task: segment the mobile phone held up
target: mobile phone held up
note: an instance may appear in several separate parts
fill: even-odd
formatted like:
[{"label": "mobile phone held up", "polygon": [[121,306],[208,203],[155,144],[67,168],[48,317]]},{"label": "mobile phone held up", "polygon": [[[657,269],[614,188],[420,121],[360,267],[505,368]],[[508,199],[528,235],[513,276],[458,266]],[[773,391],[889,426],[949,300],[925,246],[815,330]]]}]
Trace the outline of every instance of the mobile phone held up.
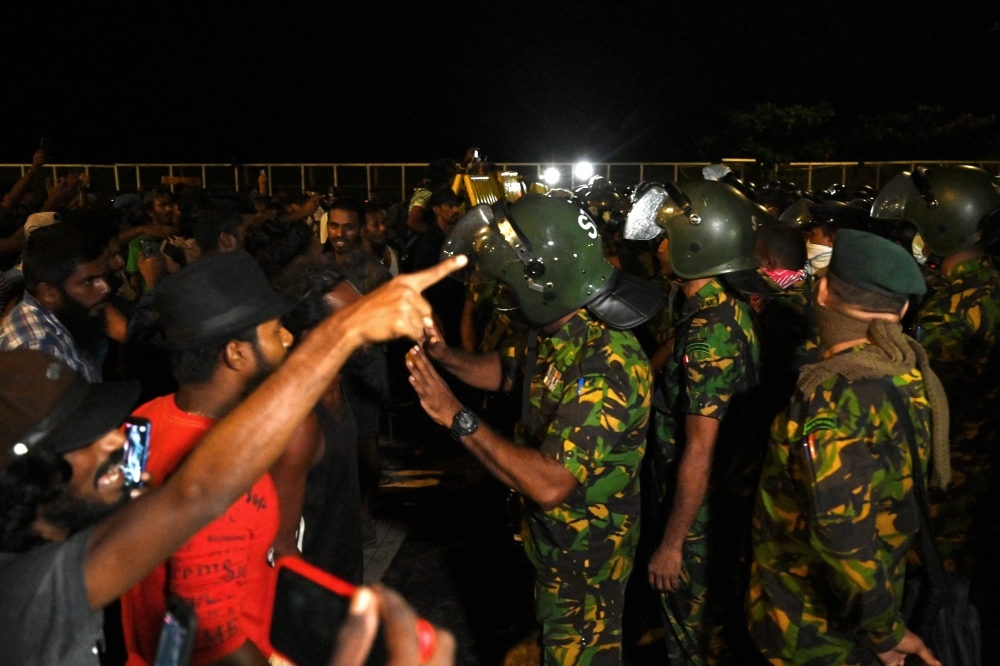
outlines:
[{"label": "mobile phone held up", "polygon": [[153,666],[188,666],[192,656],[196,637],[197,619],[190,607],[176,595],[170,595],[159,639],[157,651]]},{"label": "mobile phone held up", "polygon": [[[277,561],[277,584],[270,628],[270,640],[273,648],[284,658],[299,666],[325,666],[330,663],[341,627],[347,615],[351,599],[358,588],[298,558],[286,557]],[[433,627],[424,619],[417,622],[417,633],[420,663],[426,663],[434,652],[436,640]],[[377,635],[364,666],[383,666],[388,661],[383,629],[380,624]]]},{"label": "mobile phone held up", "polygon": [[151,429],[151,425],[149,420],[142,418],[131,416],[126,419],[124,426],[124,432],[126,439],[121,465],[121,469],[125,479],[125,487],[131,489],[143,487],[141,475],[145,471],[148,458]]}]

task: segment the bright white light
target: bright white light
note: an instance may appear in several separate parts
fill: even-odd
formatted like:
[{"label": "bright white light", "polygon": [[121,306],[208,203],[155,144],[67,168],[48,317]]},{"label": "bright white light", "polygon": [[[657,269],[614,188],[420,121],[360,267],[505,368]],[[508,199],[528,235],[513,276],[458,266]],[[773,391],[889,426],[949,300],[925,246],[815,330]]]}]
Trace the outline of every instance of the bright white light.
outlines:
[{"label": "bright white light", "polygon": [[24,455],[28,452],[28,448],[25,444],[21,443],[16,443],[13,448],[13,453],[18,456]]},{"label": "bright white light", "polygon": [[588,162],[578,162],[574,168],[574,175],[578,180],[585,181],[589,179],[594,173],[594,169],[592,164]]},{"label": "bright white light", "polygon": [[558,184],[561,175],[558,169],[554,167],[550,167],[545,169],[542,175],[542,179],[548,186],[554,186]]}]

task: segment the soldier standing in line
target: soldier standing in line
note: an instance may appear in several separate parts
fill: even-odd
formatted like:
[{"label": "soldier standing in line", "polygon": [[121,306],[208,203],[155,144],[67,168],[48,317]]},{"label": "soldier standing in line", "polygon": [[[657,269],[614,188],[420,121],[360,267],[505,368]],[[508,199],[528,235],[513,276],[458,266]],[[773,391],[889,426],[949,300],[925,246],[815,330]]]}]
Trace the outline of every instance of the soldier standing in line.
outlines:
[{"label": "soldier standing in line", "polygon": [[995,178],[978,167],[950,166],[904,172],[889,182],[876,199],[871,215],[880,219],[905,219],[916,226],[931,256],[927,264],[939,267],[939,274],[931,279],[931,293],[917,315],[915,333],[945,387],[951,409],[951,461],[954,484],[946,491],[931,491],[931,504],[938,547],[947,565],[973,579],[973,589],[982,589],[983,577],[996,578],[987,568],[977,572],[974,562],[987,556],[991,536],[996,539],[996,505],[987,501],[996,488],[995,461],[999,419],[994,405],[1000,391],[1000,343],[1000,275],[986,254],[986,242],[1000,230],[1000,185]]},{"label": "soldier standing in line", "polygon": [[750,392],[758,385],[761,354],[749,304],[740,298],[727,281],[755,271],[758,263],[754,255],[756,226],[767,218],[766,212],[729,185],[716,181],[695,181],[682,187],[653,185],[642,194],[626,224],[626,238],[648,239],[666,230],[668,249],[661,257],[686,298],[675,328],[675,344],[663,370],[663,401],[654,412],[655,448],[651,453],[665,524],[660,541],[649,562],[649,584],[661,593],[670,663],[705,664],[723,657],[740,642],[738,636],[722,636],[723,626],[742,628],[738,567],[741,547],[748,535],[749,499],[756,485],[763,445],[763,424],[755,429]]},{"label": "soldier standing in line", "polygon": [[[901,614],[906,554],[919,525],[913,478],[915,464],[924,476],[933,450],[937,483],[947,484],[947,401],[919,343],[903,335],[900,323],[912,295],[922,295],[927,290],[917,265],[909,253],[888,240],[863,232],[848,230],[839,232],[827,276],[818,282],[816,315],[824,361],[804,368],[790,406],[774,422],[753,516],[753,559],[747,609],[750,631],[759,649],[772,664],[877,664],[901,666],[907,654],[917,654],[926,664],[939,664],[918,636],[907,629]],[[911,445],[919,452],[919,461],[911,458]]]},{"label": "soldier standing in line", "polygon": [[514,443],[502,438],[459,403],[432,366],[428,355],[465,383],[488,390],[498,390],[506,379],[500,352],[476,354],[446,347],[435,330],[426,351],[414,347],[407,360],[412,382],[426,412],[476,455],[492,474],[526,498],[522,535],[526,552],[536,571],[535,593],[544,665],[592,666],[621,664],[624,593],[632,567],[639,526],[639,470],[644,453],[651,395],[651,374],[648,360],[633,335],[626,330],[649,319],[659,306],[660,290],[642,280],[618,272],[604,258],[596,224],[586,211],[569,201],[527,195],[516,202],[476,206],[451,232],[442,254],[468,254],[479,271],[504,282],[514,293],[524,316],[533,326],[527,337],[524,407]]}]

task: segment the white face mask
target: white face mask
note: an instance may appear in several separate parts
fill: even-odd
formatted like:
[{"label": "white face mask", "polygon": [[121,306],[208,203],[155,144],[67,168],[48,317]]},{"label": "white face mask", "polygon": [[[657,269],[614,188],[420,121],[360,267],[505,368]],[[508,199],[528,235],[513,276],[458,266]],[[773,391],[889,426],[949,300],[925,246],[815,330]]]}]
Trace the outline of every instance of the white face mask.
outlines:
[{"label": "white face mask", "polygon": [[919,233],[912,239],[911,251],[918,264],[922,266],[926,264],[927,258],[924,253],[924,241],[921,235]]},{"label": "white face mask", "polygon": [[832,256],[832,248],[824,245],[814,244],[807,241],[806,246],[808,261],[808,265],[812,272],[822,269],[827,267]]}]

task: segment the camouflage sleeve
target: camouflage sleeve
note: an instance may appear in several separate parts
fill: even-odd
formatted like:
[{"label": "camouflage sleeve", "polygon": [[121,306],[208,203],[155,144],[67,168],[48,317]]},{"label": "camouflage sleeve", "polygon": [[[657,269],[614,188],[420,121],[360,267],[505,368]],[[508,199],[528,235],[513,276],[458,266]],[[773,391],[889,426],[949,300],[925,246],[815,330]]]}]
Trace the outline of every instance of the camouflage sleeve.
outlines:
[{"label": "camouflage sleeve", "polygon": [[964,308],[962,294],[957,294],[948,299],[952,302],[938,302],[938,298],[930,302],[920,314],[917,323],[917,333],[918,339],[932,361],[939,363],[951,363],[964,361],[965,355],[965,342],[973,336],[982,318],[979,304],[973,301]]},{"label": "camouflage sleeve", "polygon": [[745,375],[744,364],[739,360],[740,347],[735,339],[730,326],[718,320],[707,320],[701,325],[692,327],[685,339],[683,358],[687,400],[687,413],[723,420],[732,397],[740,387]]},{"label": "camouflage sleeve", "polygon": [[880,509],[872,504],[873,478],[878,471],[864,437],[866,424],[872,415],[861,409],[856,395],[840,377],[823,383],[806,402],[807,408],[801,422],[803,466],[810,512],[810,544],[827,565],[827,578],[831,591],[839,596],[845,615],[858,618],[859,627],[877,653],[889,650],[902,640],[906,627],[896,605],[892,583],[880,557],[876,518]]},{"label": "camouflage sleeve", "polygon": [[[627,381],[616,381],[614,377],[598,375],[585,375],[565,383],[559,407],[541,443],[540,451],[560,461],[582,485],[602,464],[602,458],[617,442],[620,436],[628,429],[634,427],[634,400],[630,400],[631,389]],[[629,481],[629,475],[616,475],[625,483]],[[643,414],[643,426],[648,417],[648,408]]]}]

